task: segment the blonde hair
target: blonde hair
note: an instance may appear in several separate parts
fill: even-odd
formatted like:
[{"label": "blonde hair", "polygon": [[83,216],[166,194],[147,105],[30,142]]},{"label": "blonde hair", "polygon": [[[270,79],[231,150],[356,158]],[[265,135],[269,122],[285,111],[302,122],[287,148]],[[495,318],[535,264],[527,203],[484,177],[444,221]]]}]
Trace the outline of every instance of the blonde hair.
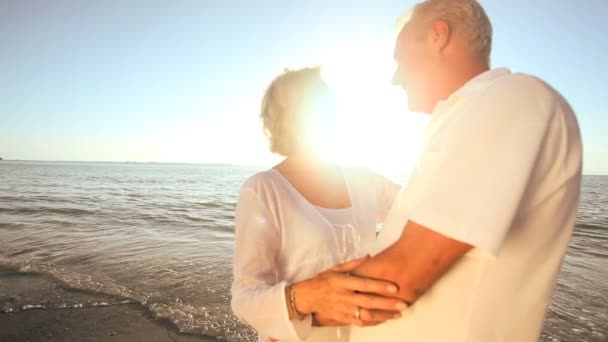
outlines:
[{"label": "blonde hair", "polygon": [[303,128],[308,114],[316,104],[318,97],[328,92],[328,88],[321,75],[322,70],[318,67],[293,70],[286,70],[272,81],[266,91],[262,101],[260,116],[263,124],[264,132],[269,141],[271,152],[285,156],[289,155],[300,142],[304,135]]}]

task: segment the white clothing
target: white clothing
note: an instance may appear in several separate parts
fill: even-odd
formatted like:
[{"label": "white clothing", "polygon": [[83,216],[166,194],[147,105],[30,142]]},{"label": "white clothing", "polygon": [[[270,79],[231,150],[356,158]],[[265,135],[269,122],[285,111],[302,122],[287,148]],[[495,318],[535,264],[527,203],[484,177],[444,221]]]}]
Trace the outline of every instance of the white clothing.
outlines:
[{"label": "white clothing", "polygon": [[347,340],[348,328],[324,328],[311,327],[311,316],[303,320],[289,320],[284,292],[286,284],[308,279],[336,264],[357,258],[369,252],[376,237],[376,223],[378,218],[388,211],[398,190],[397,186],[382,177],[366,171],[345,170],[344,175],[352,208],[342,210],[317,208],[309,202],[276,170],[271,169],[254,175],[242,185],[236,211],[234,266],[234,281],[232,285],[232,309],[237,317],[257,330],[260,341],[266,341],[269,336],[284,341],[332,341]]},{"label": "white clothing", "polygon": [[477,76],[435,108],[428,127],[421,156],[405,190],[401,191],[387,218],[374,250],[379,252],[398,240],[407,221],[411,220],[448,237],[471,244],[475,247],[467,254],[397,320],[372,328],[352,328],[351,342],[385,341],[462,342],[538,342],[544,316],[573,230],[579,198],[581,175],[581,138],[574,113],[564,98],[548,85],[533,77],[521,74],[511,74],[507,69],[494,69]]}]

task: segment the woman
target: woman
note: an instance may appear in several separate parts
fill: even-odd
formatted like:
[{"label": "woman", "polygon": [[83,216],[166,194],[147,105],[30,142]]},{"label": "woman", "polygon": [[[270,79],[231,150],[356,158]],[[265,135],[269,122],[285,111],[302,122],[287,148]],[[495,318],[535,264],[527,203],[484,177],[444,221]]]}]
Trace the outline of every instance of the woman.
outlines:
[{"label": "woman", "polygon": [[385,179],[368,171],[340,169],[320,157],[319,150],[331,136],[334,117],[331,92],[322,79],[318,67],[293,71],[287,71],[274,80],[267,90],[262,103],[261,117],[272,151],[286,158],[272,169],[255,174],[242,185],[236,212],[234,279],[232,287],[232,309],[237,317],[257,330],[260,341],[339,341],[348,339],[348,324],[373,325],[398,317],[406,304],[389,296],[397,290],[391,283],[353,277],[346,274],[363,261],[376,235],[376,222],[385,216],[399,188]]}]

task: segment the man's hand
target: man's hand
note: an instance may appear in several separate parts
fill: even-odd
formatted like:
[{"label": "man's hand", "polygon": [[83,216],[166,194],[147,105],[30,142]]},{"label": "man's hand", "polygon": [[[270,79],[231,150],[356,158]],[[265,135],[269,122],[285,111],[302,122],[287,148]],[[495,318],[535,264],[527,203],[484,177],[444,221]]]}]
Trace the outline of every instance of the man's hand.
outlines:
[{"label": "man's hand", "polygon": [[327,318],[322,317],[322,315],[314,314],[313,313],[312,320],[312,325],[316,327],[331,327],[342,326],[344,325],[340,322]]},{"label": "man's hand", "polygon": [[414,222],[409,221],[403,231],[401,238],[392,245],[374,257],[367,260],[360,265],[351,273],[359,276],[392,282],[399,286],[399,291],[396,296],[411,305],[454,265],[459,259],[471,249],[471,245],[452,239]]},{"label": "man's hand", "polygon": [[[326,318],[319,314],[313,314],[312,319],[313,317],[312,325],[316,327],[333,327],[344,326],[343,322],[336,321],[329,318]],[[380,324],[385,321],[362,321],[361,326],[369,327],[370,326],[375,326]],[[397,313],[392,316],[393,319],[401,317],[401,314]]]},{"label": "man's hand", "polygon": [[341,325],[354,325],[365,326],[378,324],[387,320],[396,318],[407,307],[403,301],[395,298],[398,288],[390,282],[348,275],[348,274],[370,257],[366,257],[338,265],[312,278],[295,284],[294,290],[295,298],[295,307],[299,313],[316,315],[319,324],[332,326]]}]

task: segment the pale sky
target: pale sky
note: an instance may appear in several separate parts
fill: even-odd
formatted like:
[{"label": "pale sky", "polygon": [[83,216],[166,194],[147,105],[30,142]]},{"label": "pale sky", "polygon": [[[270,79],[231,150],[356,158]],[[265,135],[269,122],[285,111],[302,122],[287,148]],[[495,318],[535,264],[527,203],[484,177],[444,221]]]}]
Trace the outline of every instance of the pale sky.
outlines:
[{"label": "pale sky", "polygon": [[[395,170],[411,165],[427,116],[407,112],[405,94],[388,84],[394,67],[392,56],[396,18],[411,6],[415,1],[395,0],[234,1],[230,0],[170,1],[66,1],[0,0],[0,157],[7,159],[47,160],[184,162],[266,164],[276,160],[268,153],[258,118],[259,103],[266,86],[283,68],[323,63],[327,78],[339,96],[342,150],[339,157],[345,161],[364,164],[380,170]],[[493,66],[536,75],[549,82],[568,99],[578,115],[585,146],[584,174],[608,174],[608,64],[607,60],[608,0],[557,1],[481,0],[494,26]]]}]

